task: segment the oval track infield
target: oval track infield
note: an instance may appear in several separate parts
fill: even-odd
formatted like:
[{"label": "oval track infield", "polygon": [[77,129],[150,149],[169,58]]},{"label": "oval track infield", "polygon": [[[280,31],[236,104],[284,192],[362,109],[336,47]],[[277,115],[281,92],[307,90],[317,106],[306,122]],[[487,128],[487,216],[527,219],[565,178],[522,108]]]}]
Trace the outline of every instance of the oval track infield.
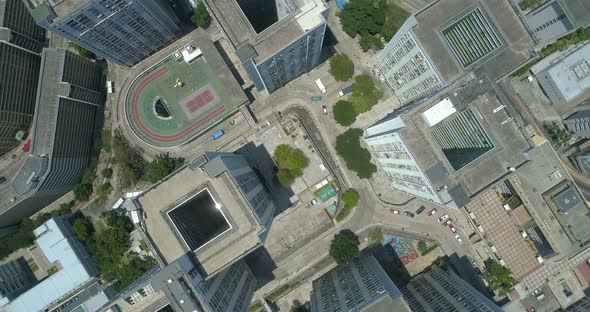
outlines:
[{"label": "oval track infield", "polygon": [[[139,137],[145,136],[154,142],[167,143],[180,140],[181,139],[188,136],[192,132],[225,112],[226,108],[222,106],[214,110],[185,129],[173,135],[162,135],[154,132],[147,127],[146,126],[141,119],[138,109],[139,104],[139,100],[146,87],[169,72],[167,67],[163,67],[144,79],[133,92],[131,100],[131,119],[132,123],[131,125],[133,130],[138,132]],[[135,125],[137,129],[133,129],[133,125]],[[133,85],[130,88],[132,91]]]}]

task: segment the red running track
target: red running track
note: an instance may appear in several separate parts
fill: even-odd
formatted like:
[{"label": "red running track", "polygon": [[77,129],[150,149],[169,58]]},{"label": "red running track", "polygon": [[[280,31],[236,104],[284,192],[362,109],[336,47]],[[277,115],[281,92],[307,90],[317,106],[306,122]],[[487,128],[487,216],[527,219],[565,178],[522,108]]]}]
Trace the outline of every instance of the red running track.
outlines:
[{"label": "red running track", "polygon": [[164,67],[151,75],[144,80],[142,82],[137,88],[132,97],[131,110],[131,116],[134,122],[142,133],[154,141],[165,142],[170,142],[178,140],[183,137],[187,136],[191,132],[205,124],[225,111],[225,107],[221,106],[202,118],[197,122],[193,124],[188,128],[174,135],[160,135],[153,132],[146,127],[142,122],[139,116],[138,107],[139,98],[144,90],[149,84],[158,79],[168,72],[168,68]]}]

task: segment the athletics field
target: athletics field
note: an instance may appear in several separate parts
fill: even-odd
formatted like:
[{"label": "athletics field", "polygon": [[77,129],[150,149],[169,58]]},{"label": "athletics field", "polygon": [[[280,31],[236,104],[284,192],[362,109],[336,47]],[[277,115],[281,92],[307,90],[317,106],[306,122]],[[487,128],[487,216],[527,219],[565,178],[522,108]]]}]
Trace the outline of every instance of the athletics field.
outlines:
[{"label": "athletics field", "polygon": [[212,68],[202,56],[189,63],[170,57],[149,69],[138,76],[129,88],[125,101],[125,114],[132,129],[137,136],[148,144],[159,147],[172,147],[186,143],[234,111],[237,107]]}]

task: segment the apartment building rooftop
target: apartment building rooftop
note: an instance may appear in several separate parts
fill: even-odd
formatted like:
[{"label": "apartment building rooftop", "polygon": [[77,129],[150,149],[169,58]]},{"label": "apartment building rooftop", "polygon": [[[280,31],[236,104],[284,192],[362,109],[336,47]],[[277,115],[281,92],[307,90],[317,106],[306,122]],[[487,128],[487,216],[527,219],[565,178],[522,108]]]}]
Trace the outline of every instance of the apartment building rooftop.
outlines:
[{"label": "apartment building rooftop", "polygon": [[412,30],[444,79],[450,83],[468,71],[481,68],[495,81],[523,63],[530,58],[529,50],[534,44],[509,2],[500,0],[479,1],[475,0],[439,0],[415,15],[417,23]]},{"label": "apartment building rooftop", "polygon": [[208,276],[220,271],[262,244],[259,235],[265,229],[225,166],[218,158],[207,159],[203,157],[200,165],[189,165],[163,182],[145,193],[138,199],[144,212],[145,229],[162,259],[166,263],[170,263],[187,253],[193,253],[203,270]]},{"label": "apartment building rooftop", "polygon": [[231,42],[238,51],[238,56],[243,57],[256,55],[256,61],[261,62],[300,37],[308,31],[325,22],[324,13],[327,9],[321,0],[271,0],[259,1],[254,5],[242,0],[239,5],[237,0],[217,0],[207,2],[213,14],[217,19]]}]

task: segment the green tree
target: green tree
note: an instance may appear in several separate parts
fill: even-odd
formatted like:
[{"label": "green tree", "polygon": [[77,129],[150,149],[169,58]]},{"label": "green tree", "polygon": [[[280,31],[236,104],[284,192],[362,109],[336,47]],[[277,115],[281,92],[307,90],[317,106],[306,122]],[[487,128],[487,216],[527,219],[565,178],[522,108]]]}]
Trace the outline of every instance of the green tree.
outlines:
[{"label": "green tree", "polygon": [[89,200],[90,196],[91,196],[93,191],[92,186],[91,184],[85,184],[81,183],[81,184],[76,185],[73,190],[74,195],[76,200],[79,201],[85,201]]},{"label": "green tree", "polygon": [[561,126],[555,121],[549,123],[545,122],[543,125],[543,128],[553,144],[559,147],[565,144],[570,140],[572,136],[570,132],[566,129]]},{"label": "green tree", "polygon": [[205,6],[202,1],[199,1],[195,9],[194,8],[194,13],[192,17],[191,16],[191,21],[198,27],[202,27],[200,28],[207,29],[210,25],[212,20]]},{"label": "green tree", "polygon": [[147,177],[150,182],[154,183],[164,178],[179,168],[184,164],[184,158],[178,158],[170,157],[168,153],[157,155],[153,161],[149,163],[147,170]]},{"label": "green tree", "polygon": [[340,20],[344,31],[353,38],[358,34],[362,34],[367,33],[373,35],[380,32],[385,22],[385,9],[387,5],[385,0],[349,0],[340,14]]},{"label": "green tree", "polygon": [[340,53],[333,56],[330,60],[330,72],[333,77],[338,81],[346,81],[352,78],[354,71],[354,64],[345,53]]},{"label": "green tree", "polygon": [[119,277],[118,275],[119,285],[119,289],[123,289],[131,284],[156,265],[155,260],[150,258],[146,259],[143,259],[136,255],[132,255],[124,259],[119,271]]},{"label": "green tree", "polygon": [[273,158],[278,166],[278,170],[276,173],[276,179],[279,184],[285,187],[289,186],[294,182],[295,178],[299,177],[303,175],[303,171],[309,164],[309,160],[300,149],[292,149],[289,145],[281,144],[276,147],[273,153]]},{"label": "green tree", "polygon": [[343,193],[341,198],[345,205],[349,207],[356,207],[358,203],[359,197],[358,193],[355,188],[350,188]]},{"label": "green tree", "polygon": [[343,126],[349,126],[354,123],[358,114],[357,113],[352,103],[344,100],[340,100],[334,105],[333,110],[334,119],[335,119],[337,123]]},{"label": "green tree", "polygon": [[499,264],[498,262],[492,260],[487,262],[483,276],[487,280],[489,284],[489,288],[493,291],[499,291],[500,295],[503,296],[509,293],[511,289],[516,283],[516,282],[512,275],[511,271],[507,268]]},{"label": "green tree", "polygon": [[83,217],[76,219],[72,227],[74,233],[80,241],[89,242],[94,232],[94,228],[91,222],[88,217]]},{"label": "green tree", "polygon": [[362,35],[361,35],[359,43],[364,52],[366,52],[371,49],[375,50],[379,50],[383,49],[384,45],[383,41],[382,40],[379,36],[375,35],[368,34],[364,34]]},{"label": "green tree", "polygon": [[293,184],[293,183],[295,179],[291,174],[289,170],[285,169],[279,169],[276,174],[276,178],[278,183],[282,186],[284,187],[288,187]]},{"label": "green tree", "polygon": [[363,133],[362,129],[351,128],[336,138],[336,151],[345,161],[347,168],[357,173],[360,178],[370,178],[376,171],[376,166],[371,163],[371,155],[367,149],[363,148],[360,144],[360,139]]},{"label": "green tree", "polygon": [[96,188],[96,194],[100,203],[103,203],[106,199],[108,195],[112,192],[112,187],[110,183],[108,182],[107,182],[100,185]]},{"label": "green tree", "polygon": [[111,168],[106,168],[101,171],[101,175],[103,178],[107,178],[108,179],[112,177],[113,171]]},{"label": "green tree", "polygon": [[113,138],[112,148],[114,153],[114,160],[120,168],[120,183],[122,187],[127,187],[135,184],[141,179],[145,172],[145,161],[138,150],[128,145],[125,139],[121,135],[120,133],[116,132]]},{"label": "green tree", "polygon": [[403,24],[409,15],[409,13],[401,8],[396,3],[390,2],[386,11],[386,20],[380,33],[386,42],[389,42],[395,34]]},{"label": "green tree", "polygon": [[331,242],[330,249],[330,254],[338,264],[345,264],[347,263],[359,254],[359,250],[360,242],[356,234],[349,230],[343,230],[334,236],[334,238]]},{"label": "green tree", "polygon": [[283,144],[279,144],[275,149],[273,153],[273,159],[278,163],[284,163],[290,156],[292,149],[289,145]]},{"label": "green tree", "polygon": [[111,131],[110,129],[103,129],[103,130],[100,137],[101,147],[105,152],[110,153],[111,151],[111,142],[112,138]]},{"label": "green tree", "polygon": [[420,254],[424,254],[427,250],[428,248],[425,242],[424,241],[420,241],[419,243],[418,241],[417,247],[420,253]]},{"label": "green tree", "polygon": [[352,94],[350,100],[355,108],[356,112],[359,114],[369,111],[375,105],[376,105],[383,95],[382,91],[376,88],[374,83],[372,79],[367,75],[360,75],[355,78],[355,81],[352,85]]}]

